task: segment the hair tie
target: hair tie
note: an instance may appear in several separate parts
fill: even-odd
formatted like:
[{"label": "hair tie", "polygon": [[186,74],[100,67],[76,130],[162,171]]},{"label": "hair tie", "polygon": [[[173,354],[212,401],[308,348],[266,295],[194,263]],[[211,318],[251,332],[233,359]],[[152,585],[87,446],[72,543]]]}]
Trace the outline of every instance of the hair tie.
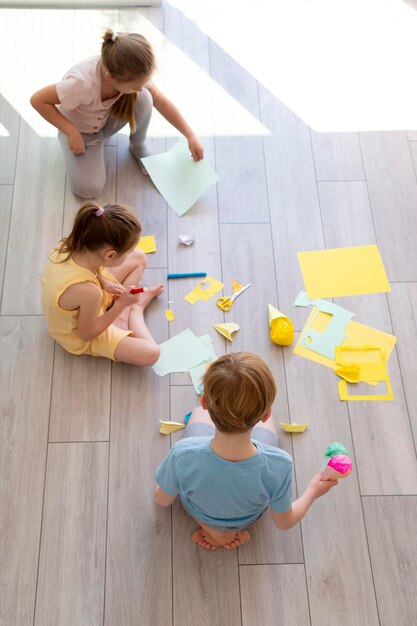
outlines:
[{"label": "hair tie", "polygon": [[119,33],[118,32],[114,32],[111,37],[112,41],[115,42],[115,41],[119,35]]},{"label": "hair tie", "polygon": [[94,212],[95,216],[99,217],[103,215],[104,213],[104,208],[100,207]]}]

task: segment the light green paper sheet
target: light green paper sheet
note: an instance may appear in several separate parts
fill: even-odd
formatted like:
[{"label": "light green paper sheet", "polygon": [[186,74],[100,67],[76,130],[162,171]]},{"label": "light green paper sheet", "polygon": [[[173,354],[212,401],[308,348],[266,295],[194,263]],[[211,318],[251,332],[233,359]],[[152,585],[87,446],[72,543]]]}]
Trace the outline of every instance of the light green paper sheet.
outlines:
[{"label": "light green paper sheet", "polygon": [[160,344],[161,352],[158,361],[151,367],[158,376],[164,376],[170,373],[177,372],[186,372],[198,365],[209,360],[211,356],[211,352],[197,336],[188,328],[166,341]]},{"label": "light green paper sheet", "polygon": [[215,351],[213,342],[209,334],[198,337],[201,342],[207,349],[211,353],[208,359],[202,363],[192,368],[190,368],[189,372],[194,386],[197,394],[200,395],[202,392],[202,379],[205,373],[208,364],[217,359],[217,356]]},{"label": "light green paper sheet", "polygon": [[209,165],[205,159],[196,163],[192,159],[186,139],[180,139],[171,149],[163,153],[142,158],[141,160],[158,190],[178,215],[181,216],[188,211],[203,194],[214,184],[219,180],[219,176]]}]

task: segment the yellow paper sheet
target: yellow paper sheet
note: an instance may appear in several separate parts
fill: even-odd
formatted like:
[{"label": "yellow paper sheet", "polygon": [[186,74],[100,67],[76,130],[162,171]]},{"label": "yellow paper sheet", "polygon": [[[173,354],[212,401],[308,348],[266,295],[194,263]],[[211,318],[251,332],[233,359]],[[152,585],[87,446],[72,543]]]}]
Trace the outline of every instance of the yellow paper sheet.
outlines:
[{"label": "yellow paper sheet", "polygon": [[[393,400],[392,390],[386,365],[384,350],[378,347],[366,345],[355,345],[347,344],[344,346],[338,346],[335,350],[335,355],[336,363],[343,368],[337,367],[334,372],[345,379],[339,382],[339,395],[341,400],[363,400],[367,401],[384,400]],[[348,382],[352,383],[365,382],[374,385],[380,382],[385,382],[387,386],[387,395],[378,394],[370,395],[349,395],[349,389]],[[348,372],[347,376],[343,369],[355,367],[358,372]]]},{"label": "yellow paper sheet", "polygon": [[166,309],[165,314],[166,319],[171,322],[171,321],[175,320],[175,316],[174,312],[170,309]]},{"label": "yellow paper sheet", "polygon": [[297,253],[307,293],[310,299],[382,292],[387,292],[391,290],[377,244],[345,248],[340,248]]},{"label": "yellow paper sheet", "polygon": [[309,424],[308,423],[302,424],[291,423],[291,424],[280,422],[280,426],[282,427],[285,432],[294,433],[298,433],[303,432],[307,429]]},{"label": "yellow paper sheet", "polygon": [[143,236],[141,237],[137,246],[142,252],[147,253],[152,253],[157,251],[155,237],[154,235],[150,235],[148,236]]},{"label": "yellow paper sheet", "polygon": [[[345,331],[347,336],[341,345],[350,344],[365,344],[379,347],[383,349],[385,353],[385,360],[387,362],[396,342],[396,337],[376,329],[351,320],[348,324]],[[337,367],[336,362],[312,351],[300,344],[300,339],[293,352],[297,355],[325,366],[334,369]],[[327,315],[319,312],[315,324],[315,328],[320,331],[320,324],[326,324]],[[305,331],[309,326],[313,317],[318,309],[313,309],[307,321],[300,337],[302,337]]]},{"label": "yellow paper sheet", "polygon": [[230,341],[233,341],[233,338],[232,333],[237,332],[240,328],[240,327],[237,323],[229,322],[231,323],[226,323],[214,325],[214,327],[219,333],[225,337]]},{"label": "yellow paper sheet", "polygon": [[183,423],[173,422],[169,421],[165,421],[159,420],[161,425],[160,428],[160,433],[166,435],[177,431],[185,428],[187,426]]},{"label": "yellow paper sheet", "polygon": [[190,292],[183,298],[192,304],[200,300],[207,301],[216,294],[221,291],[224,286],[224,284],[211,277],[207,277],[202,281]]}]

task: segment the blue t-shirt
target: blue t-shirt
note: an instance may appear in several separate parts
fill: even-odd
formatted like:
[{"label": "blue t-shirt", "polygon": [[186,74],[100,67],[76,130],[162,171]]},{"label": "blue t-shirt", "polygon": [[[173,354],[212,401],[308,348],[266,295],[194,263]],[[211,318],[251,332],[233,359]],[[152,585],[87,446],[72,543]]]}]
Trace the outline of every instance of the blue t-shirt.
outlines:
[{"label": "blue t-shirt", "polygon": [[163,491],[172,496],[179,494],[184,507],[194,518],[214,527],[233,528],[243,528],[255,522],[269,504],[274,511],[286,512],[291,506],[292,458],[284,450],[256,441],[257,454],[247,459],[236,462],[226,460],[216,454],[211,448],[212,437],[188,437],[174,444],[170,451],[156,471],[156,481]]}]

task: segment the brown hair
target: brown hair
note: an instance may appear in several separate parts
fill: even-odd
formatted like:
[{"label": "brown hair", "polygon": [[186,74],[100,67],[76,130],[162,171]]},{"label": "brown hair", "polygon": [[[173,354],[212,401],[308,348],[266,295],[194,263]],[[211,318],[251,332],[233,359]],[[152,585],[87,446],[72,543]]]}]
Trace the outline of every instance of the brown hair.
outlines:
[{"label": "brown hair", "polygon": [[[155,70],[156,64],[155,57],[150,43],[142,35],[133,33],[119,33],[113,42],[114,32],[109,28],[104,34],[101,52],[101,61],[113,78],[121,82],[128,82],[139,76],[147,77]],[[137,97],[137,93],[123,94],[112,106],[111,113],[118,120],[128,119],[132,132],[135,132],[136,128],[134,113]]]},{"label": "brown hair", "polygon": [[[68,257],[74,252],[80,252],[85,250],[96,251],[108,246],[119,254],[123,254],[134,246],[139,239],[142,228],[136,217],[126,208],[117,204],[107,204],[101,207],[92,201],[88,201],[80,207],[75,218],[71,233],[61,241],[58,247],[60,253],[68,253]],[[98,211],[102,208],[104,212]]]},{"label": "brown hair", "polygon": [[205,399],[210,416],[218,430],[227,433],[241,433],[250,430],[267,412],[271,407],[276,394],[276,385],[271,371],[265,362],[255,354],[246,352],[239,352],[222,356],[209,366],[203,378]]}]

